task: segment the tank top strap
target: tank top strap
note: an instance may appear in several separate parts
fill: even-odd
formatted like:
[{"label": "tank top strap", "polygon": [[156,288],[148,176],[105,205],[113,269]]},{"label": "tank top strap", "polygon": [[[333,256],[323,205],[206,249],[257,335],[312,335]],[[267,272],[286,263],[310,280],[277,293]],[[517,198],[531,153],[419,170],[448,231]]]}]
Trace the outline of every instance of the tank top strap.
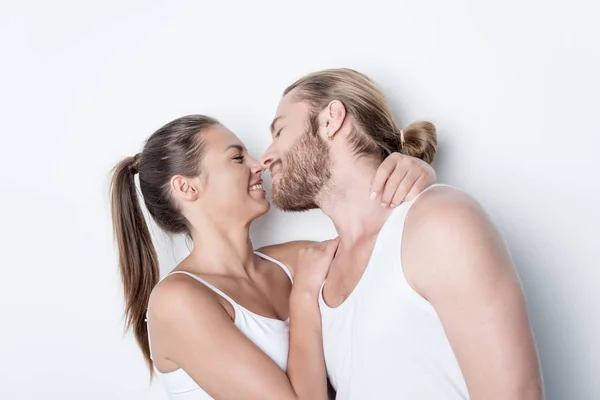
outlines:
[{"label": "tank top strap", "polygon": [[[422,192],[410,201],[401,203],[393,212],[380,233],[383,250],[381,255],[377,256],[379,268],[375,269],[380,279],[388,279],[396,275],[400,280],[395,281],[400,285],[398,288],[421,307],[425,309],[429,312],[435,313],[431,304],[412,288],[406,277],[402,263],[402,244],[404,240],[404,234],[406,219],[411,208],[422,194],[436,187],[452,187],[444,184],[435,184],[428,187]],[[385,262],[385,260],[398,260],[395,262]]]},{"label": "tank top strap", "polygon": [[288,267],[280,261],[273,258],[265,254],[258,251],[254,251],[255,254],[260,257],[266,260],[274,263],[280,267],[288,276],[291,282],[293,283],[293,277]]},{"label": "tank top strap", "polygon": [[[219,295],[229,302],[236,311],[236,316],[241,307],[243,311],[243,307],[239,306],[234,300],[222,291],[207,281],[193,274],[186,271],[173,271],[166,276],[169,276],[175,274],[184,274],[200,282],[211,290]],[[148,320],[148,309],[146,309],[146,317],[145,315],[146,328],[148,333],[149,345],[150,343],[150,332]],[[152,355],[152,351],[150,349],[150,358],[153,359]]]},{"label": "tank top strap", "polygon": [[232,298],[216,287],[204,279],[197,276],[189,272],[185,271],[172,271],[168,276],[175,274],[183,274],[188,276],[198,281],[222,297],[226,300],[236,309],[240,307]]},{"label": "tank top strap", "polygon": [[150,359],[153,360],[152,349],[150,335],[150,330],[148,320],[148,308],[146,308],[145,318],[144,321],[146,324],[146,328],[147,332],[148,340],[149,351]]},{"label": "tank top strap", "polygon": [[[407,216],[410,209],[420,196],[431,189],[438,187],[451,187],[450,185],[444,184],[432,184],[416,196],[411,200],[400,204],[393,212],[386,223],[387,232],[385,234],[390,236],[395,239],[401,239],[403,235],[404,227]],[[396,240],[397,246],[401,245],[402,240]]]}]

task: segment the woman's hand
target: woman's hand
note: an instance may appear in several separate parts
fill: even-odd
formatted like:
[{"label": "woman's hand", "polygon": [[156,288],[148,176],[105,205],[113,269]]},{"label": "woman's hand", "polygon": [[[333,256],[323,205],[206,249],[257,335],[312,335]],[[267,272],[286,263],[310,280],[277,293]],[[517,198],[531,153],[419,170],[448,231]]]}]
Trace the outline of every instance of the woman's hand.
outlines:
[{"label": "woman's hand", "polygon": [[299,251],[294,286],[294,290],[308,291],[312,292],[319,291],[328,273],[332,261],[339,244],[339,238],[334,239],[312,244]]},{"label": "woman's hand", "polygon": [[405,201],[409,201],[422,192],[427,187],[436,182],[436,174],[434,169],[424,161],[417,158],[395,152],[389,155],[382,163],[379,167],[373,179],[371,187],[371,200],[379,199],[384,207],[394,207]]}]

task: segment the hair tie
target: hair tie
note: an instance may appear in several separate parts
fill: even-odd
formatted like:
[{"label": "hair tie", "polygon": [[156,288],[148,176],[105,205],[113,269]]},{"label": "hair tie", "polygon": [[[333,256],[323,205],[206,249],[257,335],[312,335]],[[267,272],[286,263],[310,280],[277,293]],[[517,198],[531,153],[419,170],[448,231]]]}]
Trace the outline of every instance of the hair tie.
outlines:
[{"label": "hair tie", "polygon": [[400,132],[401,148],[404,149],[405,141],[404,135],[404,131],[405,130],[401,129]]},{"label": "hair tie", "polygon": [[131,174],[136,174],[139,172],[139,168],[141,160],[141,155],[142,154],[138,153],[137,154],[133,156],[131,163],[129,166],[129,170],[133,173]]}]

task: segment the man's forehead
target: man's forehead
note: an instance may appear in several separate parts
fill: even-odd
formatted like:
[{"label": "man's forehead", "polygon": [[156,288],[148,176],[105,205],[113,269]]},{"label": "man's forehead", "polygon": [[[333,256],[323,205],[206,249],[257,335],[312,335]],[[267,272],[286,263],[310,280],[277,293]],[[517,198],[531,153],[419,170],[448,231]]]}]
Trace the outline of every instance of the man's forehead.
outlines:
[{"label": "man's forehead", "polygon": [[290,105],[289,96],[284,96],[280,101],[277,108],[275,116],[275,119],[281,118],[285,116],[285,113],[289,106]]},{"label": "man's forehead", "polygon": [[302,101],[292,97],[289,94],[281,100],[277,109],[276,118],[280,117],[285,118],[300,114],[304,115],[303,114],[308,111],[309,106],[306,101]]},{"label": "man's forehead", "polygon": [[277,109],[276,114],[271,124],[271,130],[272,132],[282,123],[286,120],[290,119],[294,119],[295,117],[304,115],[304,109],[306,108],[304,102],[297,101],[292,98],[288,95],[281,99]]}]

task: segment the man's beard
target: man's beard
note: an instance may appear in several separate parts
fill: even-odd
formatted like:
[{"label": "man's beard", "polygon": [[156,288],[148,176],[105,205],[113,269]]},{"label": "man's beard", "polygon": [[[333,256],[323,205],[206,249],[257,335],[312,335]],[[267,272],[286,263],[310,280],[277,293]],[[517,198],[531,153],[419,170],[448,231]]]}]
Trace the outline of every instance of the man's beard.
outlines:
[{"label": "man's beard", "polygon": [[278,184],[273,186],[272,197],[273,202],[276,206],[285,211],[305,211],[318,208],[317,197],[331,178],[331,170],[329,148],[326,142],[317,134],[309,130],[303,134],[284,157],[282,162]]}]

